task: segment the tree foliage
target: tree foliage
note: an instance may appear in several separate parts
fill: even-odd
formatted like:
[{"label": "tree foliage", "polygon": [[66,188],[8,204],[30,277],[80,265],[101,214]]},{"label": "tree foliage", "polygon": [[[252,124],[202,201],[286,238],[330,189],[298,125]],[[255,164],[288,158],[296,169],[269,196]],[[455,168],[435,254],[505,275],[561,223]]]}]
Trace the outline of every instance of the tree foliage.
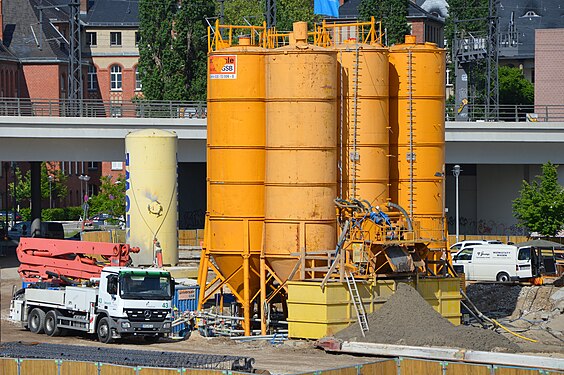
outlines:
[{"label": "tree foliage", "polygon": [[542,175],[537,177],[530,183],[523,181],[519,197],[513,201],[513,207],[514,215],[518,220],[520,225],[533,232],[537,232],[545,236],[554,236],[561,230],[564,224],[564,189],[558,182],[558,175],[557,170],[558,166],[548,162],[542,166]]},{"label": "tree foliage", "polygon": [[358,9],[360,16],[364,19],[368,20],[372,16],[382,21],[382,27],[386,30],[387,34],[388,45],[403,43],[405,35],[410,34],[410,28],[407,22],[408,6],[409,0],[361,0]]},{"label": "tree foliage", "polygon": [[114,182],[110,176],[102,176],[100,189],[98,194],[90,198],[88,202],[90,206],[90,216],[100,213],[106,213],[118,217],[125,216],[125,178],[120,175]]},{"label": "tree foliage", "polygon": [[276,27],[278,30],[291,31],[293,22],[302,21],[308,22],[308,24],[311,28],[317,19],[313,12],[313,0],[277,0],[277,14],[276,16],[277,20]]},{"label": "tree foliage", "polygon": [[143,87],[144,98],[152,100],[202,100],[206,99],[207,41],[207,28],[206,17],[212,17],[215,12],[214,2],[205,0],[163,0],[159,1],[139,0],[140,35],[139,50],[140,55],[139,64],[139,71]]},{"label": "tree foliage", "polygon": [[498,71],[499,73],[499,98],[500,104],[526,105],[530,105],[534,103],[534,85],[526,79],[520,69],[505,66],[501,66]]},{"label": "tree foliage", "polygon": [[[62,199],[66,197],[68,193],[68,189],[66,184],[67,180],[67,176],[62,173],[60,169],[56,169],[51,165],[44,162],[41,165],[41,199],[49,199],[51,196],[54,200],[58,198]],[[31,170],[28,170],[24,175],[19,168],[16,168],[16,200],[19,204],[25,201],[31,201]],[[14,184],[13,182],[9,184],[9,191],[14,192]],[[53,177],[51,183],[49,181],[49,176]]]}]

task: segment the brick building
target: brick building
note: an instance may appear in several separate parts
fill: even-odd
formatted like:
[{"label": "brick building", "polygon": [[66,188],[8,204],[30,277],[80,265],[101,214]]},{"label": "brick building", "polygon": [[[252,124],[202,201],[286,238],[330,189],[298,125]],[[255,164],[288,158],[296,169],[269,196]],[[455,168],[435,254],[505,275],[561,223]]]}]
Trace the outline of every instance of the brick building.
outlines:
[{"label": "brick building", "polygon": [[[557,29],[537,29],[535,35],[535,60],[534,64],[535,84],[535,104],[540,106],[545,105],[555,105],[562,106],[564,95],[564,28]],[[557,110],[553,110],[560,113],[553,114],[562,116],[562,109]]]}]

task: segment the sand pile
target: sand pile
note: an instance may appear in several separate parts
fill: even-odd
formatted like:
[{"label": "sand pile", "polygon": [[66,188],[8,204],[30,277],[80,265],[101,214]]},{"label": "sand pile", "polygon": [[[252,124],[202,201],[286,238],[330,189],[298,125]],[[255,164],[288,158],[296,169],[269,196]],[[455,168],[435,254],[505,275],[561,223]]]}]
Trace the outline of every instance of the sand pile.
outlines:
[{"label": "sand pile", "polygon": [[353,341],[421,346],[442,346],[487,351],[506,351],[515,352],[520,351],[518,346],[499,334],[490,330],[466,326],[455,326],[433,309],[422,297],[417,291],[407,284],[399,283],[397,290],[379,310],[367,316],[370,329],[363,338],[357,322],[334,335],[335,337],[344,341]]}]

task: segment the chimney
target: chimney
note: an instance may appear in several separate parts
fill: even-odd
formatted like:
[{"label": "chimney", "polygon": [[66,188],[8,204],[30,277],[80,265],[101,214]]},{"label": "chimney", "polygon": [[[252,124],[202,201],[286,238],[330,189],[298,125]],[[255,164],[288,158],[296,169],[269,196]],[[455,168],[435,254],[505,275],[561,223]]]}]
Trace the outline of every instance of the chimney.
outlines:
[{"label": "chimney", "polygon": [[0,40],[4,41],[3,40],[3,7],[2,0],[0,0]]},{"label": "chimney", "polygon": [[82,15],[87,14],[88,10],[89,10],[88,7],[89,0],[80,0],[80,14]]}]

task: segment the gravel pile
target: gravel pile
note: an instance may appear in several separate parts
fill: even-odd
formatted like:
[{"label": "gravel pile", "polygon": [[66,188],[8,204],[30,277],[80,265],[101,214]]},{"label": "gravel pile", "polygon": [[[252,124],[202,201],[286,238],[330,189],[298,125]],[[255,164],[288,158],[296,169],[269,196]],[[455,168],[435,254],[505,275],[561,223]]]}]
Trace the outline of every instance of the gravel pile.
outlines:
[{"label": "gravel pile", "polygon": [[454,347],[473,350],[519,352],[520,348],[506,338],[490,330],[467,326],[455,326],[433,309],[414,288],[401,282],[396,291],[384,305],[377,311],[367,316],[370,329],[363,338],[357,322],[334,335],[335,337],[344,341],[353,341],[379,343],[420,346]]}]

